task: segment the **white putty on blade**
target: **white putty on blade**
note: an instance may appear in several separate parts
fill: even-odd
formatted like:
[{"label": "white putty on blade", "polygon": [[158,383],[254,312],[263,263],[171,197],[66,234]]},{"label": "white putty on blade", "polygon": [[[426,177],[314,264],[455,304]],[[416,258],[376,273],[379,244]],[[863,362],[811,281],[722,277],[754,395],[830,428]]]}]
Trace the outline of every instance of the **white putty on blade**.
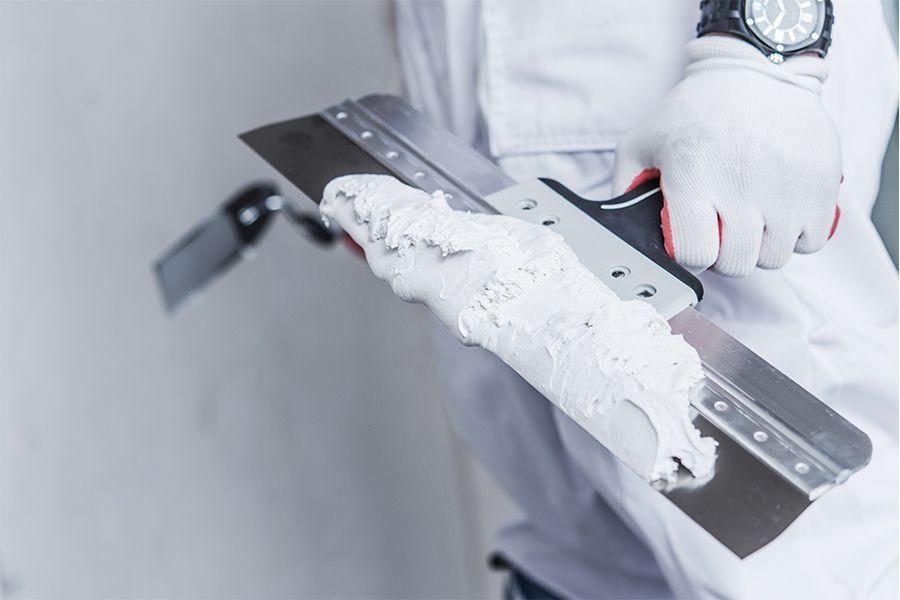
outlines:
[{"label": "white putty on blade", "polygon": [[362,247],[374,275],[390,284],[401,300],[425,304],[463,344],[481,346],[500,358],[646,480],[674,480],[679,461],[697,478],[709,474],[714,466],[716,441],[701,435],[690,421],[689,389],[703,377],[700,360],[695,350],[679,336],[672,335],[667,322],[648,304],[637,300],[622,301],[581,263],[562,237],[549,229],[506,216],[465,213],[450,208],[441,192],[428,194],[385,175],[351,175],[335,179],[326,186],[320,208],[324,218],[334,220]]}]

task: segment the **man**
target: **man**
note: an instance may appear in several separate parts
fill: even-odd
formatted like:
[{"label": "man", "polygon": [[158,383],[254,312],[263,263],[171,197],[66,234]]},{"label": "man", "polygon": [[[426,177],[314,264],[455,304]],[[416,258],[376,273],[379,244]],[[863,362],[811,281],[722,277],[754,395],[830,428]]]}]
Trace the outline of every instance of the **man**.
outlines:
[{"label": "man", "polygon": [[[873,462],[852,480],[819,500],[777,541],[744,561],[737,560],[515,375],[485,353],[440,337],[449,392],[449,412],[457,430],[525,515],[499,533],[499,552],[514,571],[511,592],[525,595],[606,598],[728,597],[841,598],[894,594],[897,584],[897,276],[869,219],[878,184],[880,162],[897,106],[896,59],[877,0],[835,0],[834,43],[826,59],[820,26],[806,51],[790,53],[791,42],[823,3],[815,0],[755,0],[705,3],[707,11],[725,10],[724,16],[707,13],[701,38],[694,40],[700,15],[696,0],[457,0],[397,3],[398,33],[408,89],[414,103],[493,158],[515,178],[552,176],[586,197],[604,198],[622,192],[639,176],[659,172],[666,199],[663,221],[668,251],[686,267],[705,271],[703,313],[867,432],[875,445]],[[739,10],[744,26],[756,22],[757,34],[729,30],[728,10]],[[785,51],[765,51],[757,39],[766,34]]]}]

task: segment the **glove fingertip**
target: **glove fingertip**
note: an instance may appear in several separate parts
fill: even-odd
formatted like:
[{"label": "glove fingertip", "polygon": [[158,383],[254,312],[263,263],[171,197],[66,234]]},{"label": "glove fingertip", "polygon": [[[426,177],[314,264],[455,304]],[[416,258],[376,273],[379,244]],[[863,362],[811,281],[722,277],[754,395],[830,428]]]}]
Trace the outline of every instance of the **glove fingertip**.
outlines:
[{"label": "glove fingertip", "polygon": [[664,184],[661,177],[660,183],[663,199],[663,205],[660,216],[665,251],[669,256],[683,267],[693,270],[706,270],[716,262],[719,252],[721,233],[721,221],[717,225],[718,214],[711,203],[699,201],[690,187],[686,188],[682,179],[676,178],[668,185]]},{"label": "glove fingertip", "polygon": [[744,264],[736,265],[732,264],[726,265],[721,265],[717,263],[712,266],[711,270],[719,274],[727,277],[738,278],[744,277],[751,274],[756,266],[754,265]]},{"label": "glove fingertip", "polygon": [[822,250],[829,239],[824,234],[824,232],[816,233],[811,233],[805,230],[800,236],[794,248],[794,252],[800,254],[812,254]]},{"label": "glove fingertip", "polygon": [[759,262],[764,240],[765,223],[761,215],[750,210],[728,213],[724,219],[719,214],[720,240],[720,247],[719,256],[713,268],[717,272],[724,275],[734,277],[743,277],[753,272]]},{"label": "glove fingertip", "polygon": [[789,261],[790,254],[786,256],[770,257],[760,258],[756,265],[761,269],[768,270],[779,270],[786,266]]},{"label": "glove fingertip", "polygon": [[689,233],[684,231],[680,232],[673,228],[668,237],[665,236],[665,247],[668,254],[678,263],[685,268],[703,270],[709,269],[716,263],[719,254],[717,241],[710,237],[704,240],[700,231],[696,229]]},{"label": "glove fingertip", "polygon": [[740,253],[734,252],[732,249],[721,252],[715,263],[711,267],[712,270],[722,275],[730,277],[743,277],[749,275],[756,267],[759,258],[750,254]]},{"label": "glove fingertip", "polygon": [[796,242],[800,235],[798,230],[791,228],[792,229],[779,230],[776,232],[768,231],[764,233],[762,245],[757,263],[758,268],[769,270],[775,270],[783,268],[788,263],[796,245]]},{"label": "glove fingertip", "polygon": [[796,242],[794,252],[801,254],[810,254],[815,253],[823,249],[827,243],[835,234],[840,220],[841,212],[840,207],[836,205],[831,223],[824,219],[819,220],[816,224],[808,226],[804,229]]}]

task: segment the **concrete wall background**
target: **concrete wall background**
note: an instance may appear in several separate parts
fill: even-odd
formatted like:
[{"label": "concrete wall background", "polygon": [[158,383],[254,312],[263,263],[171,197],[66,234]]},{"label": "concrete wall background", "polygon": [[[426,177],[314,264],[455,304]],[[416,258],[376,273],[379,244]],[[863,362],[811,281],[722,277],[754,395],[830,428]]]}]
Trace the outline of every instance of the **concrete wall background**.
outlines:
[{"label": "concrete wall background", "polygon": [[[452,438],[443,416],[428,340],[430,321],[422,309],[400,303],[347,253],[318,251],[279,221],[254,261],[242,265],[210,290],[203,303],[170,319],[163,314],[149,266],[158,253],[238,186],[272,173],[234,138],[236,133],[260,124],[313,111],[348,96],[400,89],[388,4],[382,1],[226,2],[6,2],[0,3],[0,514],[0,592],[7,597],[480,597],[496,594],[496,581],[482,568],[492,528],[511,509]],[[884,171],[895,187],[879,204],[878,223],[896,241],[896,158]]]},{"label": "concrete wall background", "polygon": [[[898,196],[900,192],[898,185],[898,133],[898,127],[895,122],[894,131],[886,152],[882,174],[882,183],[878,199],[874,207],[872,218],[878,230],[885,242],[886,247],[896,266],[898,262]],[[898,39],[898,0],[884,0],[885,15],[896,46]]]},{"label": "concrete wall background", "polygon": [[319,251],[279,221],[254,261],[242,265],[207,293],[204,302],[169,319],[163,312],[150,268],[153,258],[237,187],[272,172],[234,137],[248,128],[318,110],[345,97],[400,89],[387,2],[3,2],[0,8],[0,153],[2,303],[0,307],[0,551],[3,591],[10,597],[473,597],[490,593],[482,562],[489,539],[479,517],[475,473],[448,430],[435,384],[429,340],[430,319],[420,308],[402,304],[349,253]]}]

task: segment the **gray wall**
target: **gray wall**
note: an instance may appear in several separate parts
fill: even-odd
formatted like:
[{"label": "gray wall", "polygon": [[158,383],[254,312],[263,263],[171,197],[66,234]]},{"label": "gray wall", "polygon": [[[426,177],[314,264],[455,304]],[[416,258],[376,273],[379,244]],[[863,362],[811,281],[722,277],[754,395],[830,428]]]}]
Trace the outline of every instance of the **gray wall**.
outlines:
[{"label": "gray wall", "polygon": [[[882,183],[878,199],[874,207],[872,218],[885,243],[887,249],[896,266],[898,262],[898,193],[898,150],[898,127],[896,122],[893,133],[886,153],[882,173]],[[898,0],[884,0],[885,15],[896,46],[898,39]]]},{"label": "gray wall", "polygon": [[898,193],[898,140],[898,126],[895,121],[894,130],[886,151],[882,171],[882,179],[878,197],[873,209],[872,218],[895,265],[898,265]]},{"label": "gray wall", "polygon": [[489,540],[476,496],[486,490],[449,433],[436,388],[428,336],[430,321],[420,308],[402,304],[349,253],[319,251],[279,222],[253,262],[241,266],[206,294],[204,302],[170,319],[163,312],[149,266],[158,253],[240,184],[272,173],[235,138],[238,131],[316,110],[345,97],[400,88],[388,5],[383,2],[267,2],[3,2],[0,6],[0,113],[2,182],[0,344],[0,568],[7,597],[481,597],[491,590],[482,565]]}]

